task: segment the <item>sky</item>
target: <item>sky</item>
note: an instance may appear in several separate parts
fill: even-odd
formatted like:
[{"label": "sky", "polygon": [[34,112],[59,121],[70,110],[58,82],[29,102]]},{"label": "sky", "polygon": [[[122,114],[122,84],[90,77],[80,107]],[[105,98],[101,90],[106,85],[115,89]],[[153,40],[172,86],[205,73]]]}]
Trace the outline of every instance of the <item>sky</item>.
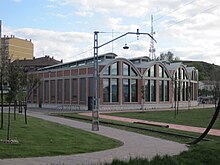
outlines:
[{"label": "sky", "polygon": [[[190,60],[203,61],[218,65],[220,65],[220,2],[217,0],[159,0],[101,0],[0,0],[0,19],[3,25],[2,35],[14,35],[19,38],[26,39],[31,39],[34,45],[34,56],[37,57],[48,55],[62,61],[67,62],[93,56],[94,36],[94,31],[99,31],[98,36],[98,45],[105,43],[127,32],[136,32],[138,28],[140,33],[151,33],[151,14],[155,20],[153,22],[156,42],[154,44],[156,51],[156,57],[163,53],[170,51],[182,60]],[[149,56],[150,41],[150,37],[146,35],[127,35],[98,49],[99,55],[110,52],[114,52],[118,57],[127,58],[131,58],[145,56]],[[122,49],[125,44],[129,45],[129,49]]]}]

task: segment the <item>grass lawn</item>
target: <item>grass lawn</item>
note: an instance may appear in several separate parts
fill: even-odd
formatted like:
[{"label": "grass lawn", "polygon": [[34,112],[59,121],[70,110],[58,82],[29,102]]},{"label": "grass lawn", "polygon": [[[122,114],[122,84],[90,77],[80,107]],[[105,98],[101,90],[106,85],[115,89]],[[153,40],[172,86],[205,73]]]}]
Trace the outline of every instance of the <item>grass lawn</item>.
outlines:
[{"label": "grass lawn", "polygon": [[[21,115],[17,115],[17,120],[14,121],[12,117],[11,139],[17,139],[19,142],[19,144],[7,144],[0,142],[0,159],[6,158],[29,157],[49,156],[60,155],[83,153],[98,151],[113,148],[122,145],[121,142],[105,137],[88,132],[58,124],[54,123],[31,117],[28,117],[28,125],[24,125],[24,117]],[[0,139],[5,140],[7,133],[7,113],[4,116],[4,130],[0,129]]]},{"label": "grass lawn", "polygon": [[[214,108],[210,108],[206,109],[199,109],[183,110],[179,110],[177,115],[175,119],[174,115],[174,111],[169,110],[167,111],[144,111],[134,112],[130,112],[112,113],[106,115],[109,115],[123,117],[139,119],[151,121],[163,122],[168,123],[172,123],[184,125],[194,126],[203,127],[207,127],[214,113]],[[214,128],[216,129],[220,129],[220,116],[218,116],[218,118],[215,123],[213,127]]]},{"label": "grass lawn", "polygon": [[[146,165],[150,164],[151,165],[220,165],[220,137],[207,135],[207,137],[211,139],[211,141],[203,141],[195,145],[189,147],[189,150],[180,154],[176,156],[168,156],[162,157],[156,156],[154,159],[150,160],[140,158],[132,159],[129,161],[123,161],[115,160],[107,165],[142,165],[140,164]],[[199,110],[181,111],[175,120],[174,116],[173,111],[150,112],[120,113],[116,113],[112,115],[129,117],[138,116],[147,116],[140,119],[145,119],[148,117],[153,121],[161,121],[171,123],[167,118],[171,118],[173,123],[181,124],[187,121],[187,125],[202,126],[206,126],[212,116],[214,111],[210,109],[203,109]],[[112,126],[117,128],[135,132],[152,136],[171,140],[183,143],[192,141],[192,139],[178,138],[180,137],[161,135],[161,134],[137,130],[124,127],[116,126]],[[139,127],[153,128],[153,129],[170,131],[173,132],[193,135],[197,137],[201,134],[199,134],[186,132],[164,128],[155,127],[151,126],[139,125]],[[68,118],[75,117],[79,117],[87,119],[91,117],[82,116],[72,113],[67,114],[62,114],[60,115]],[[215,126],[217,128],[219,128],[219,118]],[[124,123],[126,125],[136,125],[133,123]],[[108,120],[100,119],[100,121],[110,121]],[[112,121],[110,122],[123,123],[117,121]],[[196,119],[192,121],[193,117],[198,118]],[[190,118],[185,120],[185,117]],[[158,113],[159,114],[161,118],[158,117]],[[195,115],[200,112],[200,114]]]}]

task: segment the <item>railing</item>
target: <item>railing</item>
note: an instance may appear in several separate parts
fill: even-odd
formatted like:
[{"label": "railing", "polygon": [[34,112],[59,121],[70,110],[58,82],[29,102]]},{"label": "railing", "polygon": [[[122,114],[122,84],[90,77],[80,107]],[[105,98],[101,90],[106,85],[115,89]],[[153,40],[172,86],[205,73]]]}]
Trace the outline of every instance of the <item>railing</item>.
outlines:
[{"label": "railing", "polygon": [[67,104],[63,105],[58,105],[56,109],[56,110],[63,111],[79,111],[80,109],[80,105],[78,105],[72,104],[74,105],[70,104]]}]

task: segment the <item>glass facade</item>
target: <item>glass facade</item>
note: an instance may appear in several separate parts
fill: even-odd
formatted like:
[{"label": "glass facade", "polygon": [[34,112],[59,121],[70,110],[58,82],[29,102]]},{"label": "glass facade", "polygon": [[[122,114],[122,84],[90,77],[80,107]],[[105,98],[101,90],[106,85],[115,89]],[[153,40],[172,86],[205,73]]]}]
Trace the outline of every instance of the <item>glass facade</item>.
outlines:
[{"label": "glass facade", "polygon": [[151,94],[151,101],[154,102],[156,101],[156,80],[150,80],[150,86],[151,92],[150,90]]},{"label": "glass facade", "polygon": [[118,79],[112,79],[111,81],[111,85],[112,89],[111,87],[112,91],[112,102],[118,102],[119,101],[118,96]]},{"label": "glass facade", "polygon": [[44,95],[45,99],[44,97],[46,103],[47,102],[49,101],[49,82],[47,79],[44,83]]},{"label": "glass facade", "polygon": [[165,81],[161,80],[159,82],[159,97],[160,101],[164,101],[164,82]]},{"label": "glass facade", "polygon": [[123,102],[130,102],[130,88],[129,83],[130,85],[130,80],[128,79],[123,79]]},{"label": "glass facade", "polygon": [[137,102],[137,80],[135,79],[131,79],[131,102]]},{"label": "glass facade", "polygon": [[113,64],[111,66],[111,75],[118,75],[118,63],[117,62]]},{"label": "glass facade", "polygon": [[130,75],[129,72],[129,65],[125,63],[123,63],[123,75],[125,76],[129,76]]},{"label": "glass facade", "polygon": [[145,101],[150,101],[150,80],[145,80]]},{"label": "glass facade", "polygon": [[165,101],[169,101],[169,89],[170,91],[169,85],[169,81],[164,81],[165,95]]},{"label": "glass facade", "polygon": [[110,102],[110,79],[103,79],[103,101],[106,102]]},{"label": "glass facade", "polygon": [[72,101],[77,101],[77,94],[78,96],[77,92],[78,94],[77,90],[78,91],[77,79],[72,79]]},{"label": "glass facade", "polygon": [[85,78],[81,78],[80,81],[80,100],[81,102],[85,102],[86,100],[86,79]]},{"label": "glass facade", "polygon": [[65,88],[64,92],[65,90],[65,94],[64,97],[65,95],[64,99],[67,101],[71,100],[70,99],[70,80],[69,79],[65,79],[64,82],[64,90]]},{"label": "glass facade", "polygon": [[108,67],[104,70],[103,75],[110,75],[110,66]]},{"label": "glass facade", "polygon": [[50,83],[51,81],[50,89],[51,97],[51,101],[55,101],[55,88],[56,90],[55,85],[55,80],[51,80]]},{"label": "glass facade", "polygon": [[62,85],[62,79],[58,79],[60,80],[57,80],[57,99],[58,101],[62,101],[62,90],[63,92]]}]

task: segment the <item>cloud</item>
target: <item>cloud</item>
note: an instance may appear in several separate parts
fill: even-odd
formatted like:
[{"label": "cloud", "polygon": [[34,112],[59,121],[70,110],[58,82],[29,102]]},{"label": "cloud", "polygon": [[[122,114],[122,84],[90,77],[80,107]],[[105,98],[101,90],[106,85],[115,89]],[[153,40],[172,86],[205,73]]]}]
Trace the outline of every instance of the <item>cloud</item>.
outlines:
[{"label": "cloud", "polygon": [[[150,21],[149,17],[152,13],[154,16],[154,29],[156,32],[155,38],[159,42],[155,45],[157,57],[162,52],[170,51],[174,52],[174,55],[184,59],[192,60],[193,59],[208,61],[220,65],[220,8],[220,4],[215,0],[198,0],[185,2],[181,0],[170,1],[160,0],[141,0],[137,1],[129,0],[113,0],[109,1],[97,0],[48,0],[50,6],[55,7],[59,7],[59,11],[67,6],[71,9],[71,7],[75,9],[71,16],[75,17],[75,15],[80,16],[85,18],[78,20],[73,20],[78,23],[69,23],[73,26],[86,22],[85,27],[95,28],[99,29],[104,27],[103,31],[111,29],[116,32],[121,32],[136,31],[137,27],[142,32],[148,30],[150,33]],[[40,29],[32,29],[22,28],[24,29],[11,30],[11,34],[14,34],[23,38],[31,38],[35,46],[35,55],[38,56],[43,54],[42,52],[53,55],[59,59],[61,58],[67,61],[93,55],[93,50],[81,55],[74,56],[93,47],[93,37],[92,33],[64,32],[49,31]],[[128,50],[121,50],[121,47],[125,44],[124,39],[113,43],[115,53],[125,57],[130,56],[137,56],[148,55],[149,43],[149,39],[143,41],[141,40],[132,44],[128,36],[127,42],[131,48]],[[111,33],[105,36],[100,34],[99,43],[105,42],[113,38]],[[100,54],[104,52],[110,51],[112,50],[111,46],[99,50]],[[67,15],[61,14],[57,14],[57,17],[67,18]],[[115,37],[121,34],[114,34]]]},{"label": "cloud", "polygon": [[89,56],[91,56],[91,52],[89,51],[83,54],[79,54],[86,50],[92,50],[93,42],[93,37],[92,35],[88,33],[74,32],[63,32],[51,31],[39,29],[25,28],[13,30],[9,28],[5,27],[3,32],[7,35],[11,35],[12,34],[19,38],[23,38],[32,39],[32,41],[34,45],[34,53],[35,57],[38,57],[46,55],[54,56],[54,58],[59,60],[63,59],[64,61],[65,62],[74,60]]},{"label": "cloud", "polygon": [[17,3],[19,3],[23,0],[10,0]]}]

